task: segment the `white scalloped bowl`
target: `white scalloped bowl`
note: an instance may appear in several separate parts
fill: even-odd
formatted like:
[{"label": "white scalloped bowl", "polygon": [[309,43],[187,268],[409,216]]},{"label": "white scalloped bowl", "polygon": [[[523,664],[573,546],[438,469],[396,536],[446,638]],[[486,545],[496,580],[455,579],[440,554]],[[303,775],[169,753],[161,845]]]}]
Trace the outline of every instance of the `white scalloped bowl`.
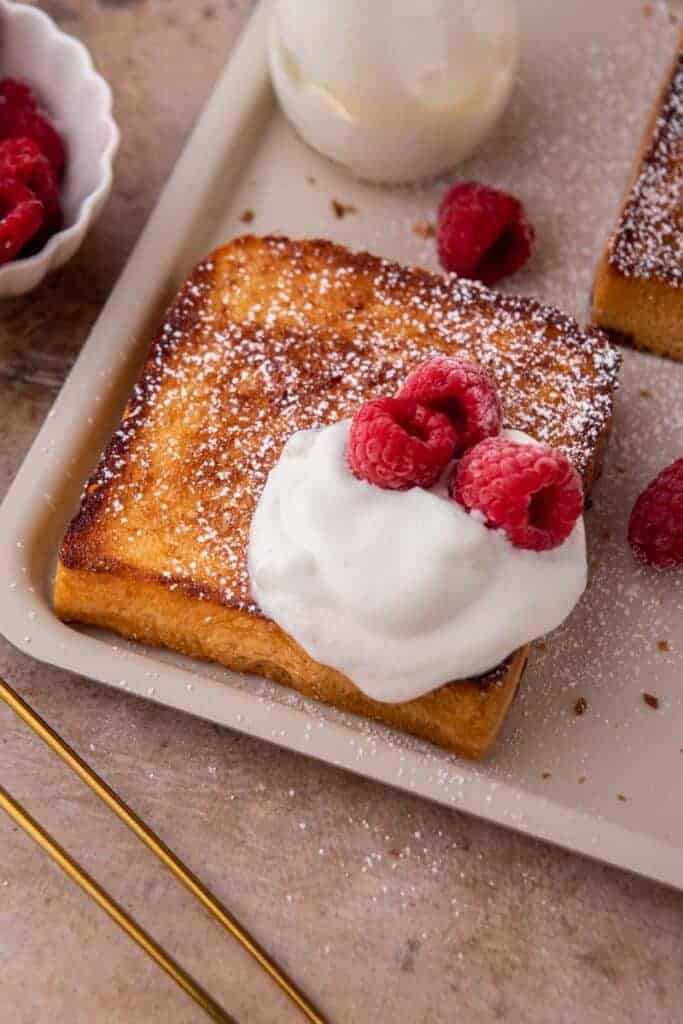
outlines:
[{"label": "white scalloped bowl", "polygon": [[65,226],[52,236],[39,252],[29,257],[16,259],[0,266],[0,298],[24,294],[36,287],[49,272],[65,264],[75,253],[106,202],[112,187],[112,163],[119,144],[119,132],[112,115],[112,98],[109,86],[95,70],[88,52],[79,41],[61,31],[47,15],[38,9],[6,0],[0,0],[0,77],[13,77],[25,81],[34,88],[43,107],[64,139],[67,150],[66,172],[60,190]]}]

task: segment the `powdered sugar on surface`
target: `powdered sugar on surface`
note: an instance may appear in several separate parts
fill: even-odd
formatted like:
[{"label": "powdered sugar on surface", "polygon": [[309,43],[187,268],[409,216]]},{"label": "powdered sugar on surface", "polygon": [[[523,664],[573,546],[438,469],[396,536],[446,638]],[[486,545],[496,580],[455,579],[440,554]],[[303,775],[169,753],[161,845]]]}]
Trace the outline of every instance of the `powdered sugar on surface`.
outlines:
[{"label": "powdered sugar on surface", "polygon": [[225,258],[203,265],[168,317],[108,454],[87,489],[103,492],[95,519],[112,541],[100,554],[105,558],[124,548],[128,565],[139,572],[161,572],[169,587],[194,590],[227,606],[252,610],[245,557],[251,515],[271,467],[291,433],[349,417],[368,396],[395,393],[411,367],[446,350],[469,354],[489,369],[499,384],[509,425],[564,449],[582,473],[588,472],[596,444],[609,421],[620,357],[599,332],[582,332],[575,321],[553,309],[514,298],[498,296],[478,284],[409,271],[386,261],[364,258],[359,262],[326,243],[292,243],[277,238],[240,244]]}]

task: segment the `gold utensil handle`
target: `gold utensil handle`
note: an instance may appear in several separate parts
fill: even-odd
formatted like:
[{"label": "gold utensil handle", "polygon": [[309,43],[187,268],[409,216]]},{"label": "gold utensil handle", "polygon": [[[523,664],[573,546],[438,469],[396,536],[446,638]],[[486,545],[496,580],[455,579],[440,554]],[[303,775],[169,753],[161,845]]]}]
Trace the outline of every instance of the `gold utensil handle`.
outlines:
[{"label": "gold utensil handle", "polygon": [[32,817],[0,784],[0,808],[55,861],[70,878],[74,881],[151,957],[212,1019],[220,1024],[237,1024],[234,1018],[221,1008],[207,992],[112,898]]},{"label": "gold utensil handle", "polygon": [[[272,978],[312,1024],[326,1024],[326,1020],[294,982],[275,962],[234,916],[206,887],[199,879],[98,775],[5,681],[0,678],[0,697],[135,834],[193,895],[197,898],[208,911],[240,944]],[[215,1019],[228,1020],[224,1017]],[[30,832],[34,839],[39,840]]]}]

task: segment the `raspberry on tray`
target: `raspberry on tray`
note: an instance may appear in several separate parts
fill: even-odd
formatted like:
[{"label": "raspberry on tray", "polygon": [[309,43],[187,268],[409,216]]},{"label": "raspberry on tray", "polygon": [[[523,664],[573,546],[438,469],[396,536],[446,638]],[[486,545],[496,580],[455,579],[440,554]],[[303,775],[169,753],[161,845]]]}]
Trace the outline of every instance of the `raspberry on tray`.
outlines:
[{"label": "raspberry on tray", "polygon": [[649,484],[636,501],[630,517],[628,532],[628,539],[634,554],[640,561],[657,569],[664,570],[683,566],[683,457],[665,469]]},{"label": "raspberry on tray", "polygon": [[444,269],[464,277],[477,279],[489,285],[521,268],[531,256],[535,238],[535,232],[520,201],[506,193],[475,182],[463,182],[452,186],[441,201],[438,211],[437,240],[439,259]]}]

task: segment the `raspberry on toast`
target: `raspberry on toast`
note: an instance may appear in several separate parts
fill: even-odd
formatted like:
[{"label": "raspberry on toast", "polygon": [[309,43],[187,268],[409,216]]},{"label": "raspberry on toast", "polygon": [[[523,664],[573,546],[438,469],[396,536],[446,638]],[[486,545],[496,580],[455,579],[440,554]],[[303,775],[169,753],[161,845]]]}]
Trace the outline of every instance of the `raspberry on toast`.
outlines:
[{"label": "raspberry on toast", "polygon": [[574,320],[531,300],[498,295],[478,284],[407,268],[324,241],[245,236],[223,246],[197,267],[170,309],[125,410],[122,422],[90,480],[61,547],[54,597],[61,618],[106,627],[129,637],[222,663],[232,669],[263,675],[313,698],[376,719],[470,757],[482,757],[496,737],[527,662],[528,648],[519,649],[484,679],[453,681],[419,699],[400,704],[377,703],[366,697],[344,675],[312,660],[283,630],[263,617],[251,597],[246,562],[250,521],[264,482],[292,432],[351,416],[367,399],[393,394],[412,368],[442,353],[467,355],[487,368],[498,384],[507,423],[565,451],[588,487],[598,472],[610,422],[620,358],[600,330],[581,331]]}]

